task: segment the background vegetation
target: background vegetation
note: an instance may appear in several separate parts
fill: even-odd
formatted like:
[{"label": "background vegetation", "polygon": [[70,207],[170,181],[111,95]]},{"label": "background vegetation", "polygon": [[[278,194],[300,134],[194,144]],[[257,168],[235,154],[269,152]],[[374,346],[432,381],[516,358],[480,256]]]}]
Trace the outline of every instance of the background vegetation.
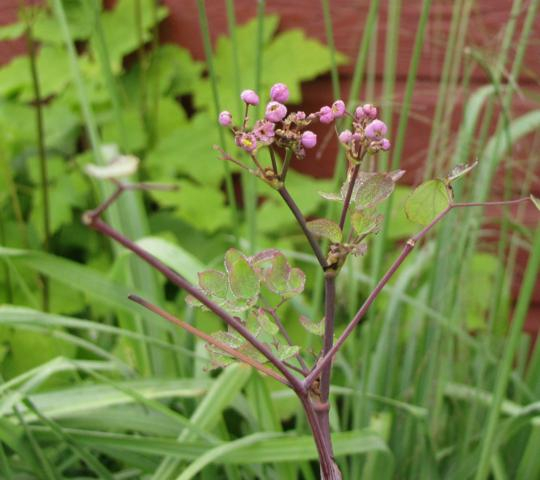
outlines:
[{"label": "background vegetation", "polygon": [[[110,211],[110,223],[192,281],[198,272],[221,263],[225,249],[235,245],[250,253],[270,246],[279,248],[308,274],[307,292],[289,306],[284,318],[297,344],[318,351],[318,338],[308,335],[297,320],[300,314],[319,319],[322,282],[292,217],[272,194],[217,160],[211,146],[229,142],[217,125],[215,113],[226,106],[239,116],[241,107],[237,92],[248,86],[264,93],[277,80],[289,84],[293,103],[301,103],[300,83],[330,71],[336,99],[341,96],[338,65],[356,63],[348,103],[355,105],[364,86],[369,93],[375,80],[372,56],[380,24],[380,1],[372,0],[355,60],[334,51],[328,0],[319,5],[326,20],[328,47],[306,37],[300,29],[276,33],[280,18],[265,14],[265,2],[259,2],[259,16],[246,24],[236,25],[233,1],[227,1],[229,35],[211,46],[204,2],[197,1],[206,62],[195,61],[184,47],[158,42],[157,27],[169,12],[151,0],[119,0],[110,11],[89,0],[52,0],[48,6],[22,9],[19,22],[0,29],[0,39],[26,38],[29,51],[0,69],[0,343],[0,476],[7,479],[30,478],[170,479],[317,478],[315,449],[293,394],[240,364],[209,372],[205,346],[127,301],[128,293],[139,293],[210,333],[222,327],[210,314],[189,309],[180,293],[139,261],[80,224],[81,213],[97,205],[108,192],[83,173],[85,163],[104,163],[116,150],[141,157],[140,180],[178,183],[179,191],[145,194],[130,192]],[[369,317],[336,360],[332,417],[336,453],[345,478],[539,479],[540,473],[540,350],[522,330],[540,263],[540,229],[530,230],[503,208],[496,243],[476,211],[455,212],[408,261],[371,310]],[[495,178],[504,178],[504,195],[528,194],[538,159],[539,108],[517,116],[511,104],[516,93],[537,101],[533,94],[518,84],[539,4],[514,0],[495,57],[464,49],[461,38],[474,0],[455,1],[424,176],[446,173],[452,165],[478,158],[479,166],[455,194],[459,199],[488,200]],[[395,254],[398,243],[418,230],[401,212],[409,187],[400,187],[386,207],[389,219],[364,258],[350,263],[338,286],[338,334]],[[403,145],[414,132],[407,129],[431,0],[423,1],[402,105],[393,105],[401,0],[390,0],[382,97],[367,99],[381,105],[388,124],[397,111],[391,165],[396,169],[402,162]],[[323,214],[318,192],[337,189],[345,168],[341,152],[332,179],[319,180],[290,171],[288,186],[306,215]],[[514,145],[524,137],[532,140],[524,181],[514,182]],[[458,89],[466,93],[466,106],[457,136],[451,127],[449,99]],[[510,290],[519,251],[530,255],[515,307],[511,307]],[[480,65],[490,82],[478,89],[470,88],[470,75]]]}]

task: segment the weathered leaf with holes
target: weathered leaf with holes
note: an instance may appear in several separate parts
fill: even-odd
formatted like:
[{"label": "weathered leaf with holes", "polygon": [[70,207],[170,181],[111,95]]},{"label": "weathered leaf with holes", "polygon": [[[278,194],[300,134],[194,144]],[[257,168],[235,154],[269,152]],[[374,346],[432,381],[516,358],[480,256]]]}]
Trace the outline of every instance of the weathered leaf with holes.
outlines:
[{"label": "weathered leaf with holes", "polygon": [[427,225],[439,214],[449,206],[450,200],[448,189],[444,181],[440,179],[434,179],[426,182],[417,187],[408,198],[405,204],[405,212],[408,218],[413,222],[423,225]]},{"label": "weathered leaf with holes", "polygon": [[540,198],[538,198],[531,194],[530,197],[531,200],[538,210],[540,211]]},{"label": "weathered leaf with holes", "polygon": [[478,162],[477,160],[471,164],[459,164],[454,167],[447,176],[446,179],[447,182],[450,183],[464,175],[468,173],[477,166]]},{"label": "weathered leaf with holes", "polygon": [[231,248],[225,253],[225,265],[228,275],[228,281],[230,289],[233,295],[241,299],[252,299],[258,297],[260,285],[258,277],[245,256],[238,250]]},{"label": "weathered leaf with holes", "polygon": [[301,324],[308,332],[321,337],[324,333],[325,328],[324,321],[324,317],[320,322],[315,322],[306,317],[301,315],[299,319]]},{"label": "weathered leaf with holes", "polygon": [[307,226],[310,231],[316,235],[327,239],[334,243],[339,243],[342,238],[342,232],[338,224],[330,220],[326,219],[317,219],[312,221],[307,222]]},{"label": "weathered leaf with holes", "polygon": [[228,290],[227,277],[224,273],[214,270],[207,271],[201,272],[198,275],[199,280],[199,284],[202,290],[207,294],[220,299],[225,300],[227,297]]},{"label": "weathered leaf with holes", "polygon": [[372,233],[378,232],[383,219],[383,215],[378,215],[371,211],[367,210],[355,210],[351,216],[351,221],[353,228],[357,234],[363,236]]},{"label": "weathered leaf with holes", "polygon": [[357,205],[357,207],[365,209],[373,207],[380,203],[390,196],[395,187],[395,182],[394,178],[396,175],[385,173],[375,173],[366,178],[362,179],[361,183],[357,187],[356,184],[353,193],[353,200]]}]

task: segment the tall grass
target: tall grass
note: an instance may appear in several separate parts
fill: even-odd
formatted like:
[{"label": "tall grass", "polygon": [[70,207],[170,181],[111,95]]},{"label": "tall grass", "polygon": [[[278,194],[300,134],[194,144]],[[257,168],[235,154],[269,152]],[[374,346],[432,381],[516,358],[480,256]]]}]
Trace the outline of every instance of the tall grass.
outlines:
[{"label": "tall grass", "polygon": [[[0,305],[0,327],[59,339],[85,353],[73,359],[60,355],[0,384],[0,477],[10,479],[28,475],[49,479],[71,478],[234,479],[278,478],[287,480],[318,478],[315,448],[293,394],[241,365],[230,366],[217,375],[203,371],[208,357],[201,343],[191,341],[135,307],[126,297],[135,288],[157,303],[178,302],[147,267],[130,258],[121,275],[108,275],[69,259],[29,249],[23,243],[16,249],[0,245],[0,257],[10,289],[20,288],[30,300],[26,306]],[[540,267],[540,229],[531,232],[503,210],[503,233],[492,243],[484,241],[490,233],[477,212],[452,213],[410,258],[371,309],[366,323],[359,327],[335,362],[331,421],[337,459],[346,479],[534,479],[540,475],[540,343],[533,344],[522,331]],[[491,58],[465,43],[475,0],[454,1],[426,157],[425,177],[444,174],[451,166],[479,158],[479,168],[456,189],[455,197],[481,201],[496,193],[492,187],[499,166],[510,159],[516,143],[527,136],[539,143],[540,109],[517,117],[512,101],[519,89],[526,48],[537,40],[532,37],[539,1],[514,1],[507,17],[497,55]],[[398,57],[402,54],[399,35],[406,2],[390,0],[384,39],[380,1],[373,0],[365,13],[347,102],[350,107],[377,92],[373,53],[384,40],[384,72],[379,96],[366,99],[381,106],[388,124],[397,112],[390,168],[400,168],[408,138],[421,58],[433,16],[431,0],[422,0],[402,100],[396,103]],[[386,204],[384,229],[371,244],[367,259],[347,265],[339,286],[338,331],[396,254],[393,218],[400,205],[392,199]],[[115,324],[41,311],[26,277],[28,270],[86,295],[89,315],[105,310],[115,319]],[[102,143],[62,0],[52,0],[57,24],[69,54],[71,75],[94,160],[103,163]],[[216,168],[223,168],[235,243],[255,252],[259,240],[258,189],[250,176],[242,179],[243,209],[236,205],[232,172],[216,163]],[[227,25],[232,44],[231,68],[235,89],[259,87],[265,75],[264,30],[265,1],[258,2],[255,79],[245,79],[240,67],[235,1],[226,0]],[[109,223],[132,239],[141,239],[151,233],[149,205],[133,192],[110,213]],[[174,245],[164,239],[144,238],[149,251],[191,280],[205,265],[182,244]],[[99,16],[95,15],[100,69],[119,132],[126,132],[121,113],[127,102],[114,78]],[[220,91],[205,1],[197,0],[198,17],[212,93],[213,115],[221,110]],[[320,9],[332,65],[330,75],[335,98],[344,90],[337,65],[331,1],[321,0]],[[309,294],[288,311],[287,321],[293,326],[300,311],[320,313],[323,281],[315,276]],[[500,299],[508,298],[520,248],[529,256],[514,309]],[[24,228],[18,194],[0,138],[0,161],[20,228]],[[464,113],[457,133],[452,129],[453,106],[447,99],[464,91]],[[470,311],[475,288],[489,291],[479,313]],[[333,182],[337,189],[344,177],[345,157],[339,152]],[[316,261],[300,251],[290,251],[290,257],[309,270]],[[485,85],[474,85],[469,79],[476,68],[487,70]],[[186,320],[208,324],[213,320],[184,309]],[[510,174],[505,185],[506,193],[519,189]],[[532,153],[527,172],[531,178],[538,163]],[[128,345],[133,357],[110,345]],[[4,223],[0,217],[0,241],[5,242]],[[123,252],[114,248],[114,257],[121,265]],[[222,128],[218,137],[223,147],[227,144]],[[473,313],[480,326],[469,323]]]}]

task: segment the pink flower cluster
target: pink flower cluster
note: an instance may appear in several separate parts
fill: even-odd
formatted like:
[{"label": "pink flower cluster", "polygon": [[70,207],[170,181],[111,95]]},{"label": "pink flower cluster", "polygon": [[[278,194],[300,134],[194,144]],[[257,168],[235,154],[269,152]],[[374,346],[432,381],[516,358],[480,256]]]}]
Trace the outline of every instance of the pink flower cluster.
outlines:
[{"label": "pink flower cluster", "polygon": [[[293,149],[298,156],[305,156],[305,150],[315,147],[317,143],[317,137],[315,133],[304,129],[307,125],[317,118],[315,114],[307,118],[305,113],[300,111],[289,113],[284,103],[289,99],[290,91],[284,83],[275,83],[270,90],[270,101],[266,104],[264,119],[257,120],[251,130],[247,129],[248,117],[244,118],[241,128],[232,125],[232,114],[228,111],[220,112],[218,120],[222,126],[231,127],[237,146],[250,153],[254,153],[260,146],[267,146],[275,143],[280,146]],[[256,92],[252,90],[244,90],[240,96],[242,100],[246,105],[246,115],[250,106],[255,106],[259,104],[260,100]]]},{"label": "pink flower cluster", "polygon": [[255,153],[259,147],[274,144],[281,147],[292,149],[296,156],[301,157],[305,156],[305,150],[313,148],[317,145],[317,135],[311,131],[306,129],[311,123],[318,121],[324,124],[329,124],[336,120],[347,116],[352,119],[352,130],[344,130],[339,135],[339,140],[347,149],[349,157],[359,160],[365,153],[375,153],[379,151],[386,151],[390,149],[390,142],[385,136],[387,132],[387,127],[381,120],[377,119],[377,109],[371,104],[362,105],[356,108],[354,115],[347,112],[345,103],[340,99],[335,101],[329,106],[324,106],[317,112],[307,115],[301,111],[289,113],[285,104],[288,100],[290,95],[288,87],[282,83],[275,83],[270,90],[270,101],[266,104],[264,118],[256,121],[252,129],[248,129],[247,125],[249,119],[247,114],[250,107],[259,105],[260,101],[258,94],[252,90],[244,90],[240,96],[246,107],[246,115],[240,128],[232,125],[232,113],[224,111],[219,114],[219,123],[223,126],[230,127],[234,135],[236,145],[251,154]]},{"label": "pink flower cluster", "polygon": [[370,104],[366,104],[357,107],[353,116],[352,131],[348,129],[341,132],[338,137],[339,141],[344,145],[348,152],[353,158],[358,159],[365,153],[376,153],[379,151],[388,151],[391,146],[390,141],[385,136],[387,133],[388,129],[385,123],[376,117],[378,113],[377,108]]}]

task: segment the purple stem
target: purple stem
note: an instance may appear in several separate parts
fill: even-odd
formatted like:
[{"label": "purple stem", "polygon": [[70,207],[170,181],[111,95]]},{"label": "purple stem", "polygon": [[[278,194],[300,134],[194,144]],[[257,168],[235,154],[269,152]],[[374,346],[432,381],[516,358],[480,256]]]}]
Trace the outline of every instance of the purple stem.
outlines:
[{"label": "purple stem", "polygon": [[241,361],[253,367],[262,373],[271,377],[283,384],[288,385],[288,382],[283,377],[254,359],[233,348],[218,340],[214,337],[198,329],[170,314],[164,310],[148,301],[136,295],[129,295],[129,299],[142,306],[172,323],[179,326],[194,335],[202,339]]},{"label": "purple stem", "polygon": [[320,247],[310,230],[308,229],[307,224],[301,212],[284,185],[277,190],[295,217],[311,246],[314,253],[323,269],[326,269],[328,265]]},{"label": "purple stem", "polygon": [[453,208],[450,204],[447,208],[437,215],[433,221],[413,237],[408,240],[399,256],[378,283],[334,345],[319,361],[304,381],[305,388],[308,388],[324,369],[331,363],[333,358],[351,333],[362,319],[373,302],[397,270],[413,249],[416,243]]},{"label": "purple stem", "polygon": [[355,183],[359,172],[360,164],[356,163],[353,169],[349,182],[348,188],[344,202],[340,218],[339,225],[340,229],[343,231],[346,219],[354,188]]},{"label": "purple stem", "polygon": [[[326,273],[325,280],[325,329],[323,343],[322,357],[329,353],[333,345],[335,314],[335,273],[332,271]],[[331,454],[333,450],[331,440],[329,418],[329,398],[332,363],[330,360],[321,371],[320,394],[320,399],[321,405],[317,412],[320,425]]]},{"label": "purple stem", "polygon": [[158,259],[111,227],[91,212],[87,212],[84,216],[84,220],[86,224],[95,230],[113,239],[136,254],[138,256],[160,272],[173,283],[190,294],[223,320],[241,335],[273,364],[283,375],[295,391],[304,392],[304,386],[268,348],[253,336],[251,332],[241,323],[220,307],[209,299],[200,291],[192,285],[183,277],[168,267]]}]

